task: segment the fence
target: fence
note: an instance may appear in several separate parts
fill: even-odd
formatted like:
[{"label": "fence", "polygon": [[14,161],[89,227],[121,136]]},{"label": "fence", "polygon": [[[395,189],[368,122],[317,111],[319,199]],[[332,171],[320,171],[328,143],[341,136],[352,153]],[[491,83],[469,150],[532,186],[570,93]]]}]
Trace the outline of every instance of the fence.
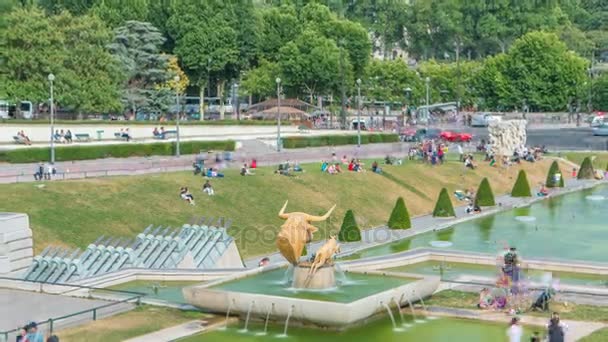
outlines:
[{"label": "fence", "polygon": [[[49,319],[36,322],[40,330],[46,330],[50,336],[58,325],[65,326],[79,322],[94,321],[98,319],[112,314],[130,309],[132,303],[139,305],[142,299],[146,294],[137,292],[116,290],[69,284],[57,283],[40,282],[8,277],[0,277],[0,287],[51,294],[64,295],[81,292],[89,298],[92,291],[107,292],[117,295],[118,299],[109,303],[82,310],[65,315],[47,318]],[[18,333],[20,328],[4,331],[0,331],[0,342],[8,341]]]}]

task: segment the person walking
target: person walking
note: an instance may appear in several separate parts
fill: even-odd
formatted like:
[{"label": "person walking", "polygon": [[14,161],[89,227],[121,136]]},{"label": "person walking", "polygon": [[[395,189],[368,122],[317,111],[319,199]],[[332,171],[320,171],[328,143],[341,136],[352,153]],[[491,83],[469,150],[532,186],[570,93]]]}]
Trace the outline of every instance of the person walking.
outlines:
[{"label": "person walking", "polygon": [[547,327],[547,342],[565,342],[565,334],[567,327],[562,321],[561,323],[559,315],[557,312],[553,312],[552,316]]},{"label": "person walking", "polygon": [[512,342],[521,342],[521,340],[523,333],[523,329],[521,325],[519,324],[519,320],[517,317],[513,317],[511,320],[510,326],[507,330],[507,336],[509,337],[509,341]]}]

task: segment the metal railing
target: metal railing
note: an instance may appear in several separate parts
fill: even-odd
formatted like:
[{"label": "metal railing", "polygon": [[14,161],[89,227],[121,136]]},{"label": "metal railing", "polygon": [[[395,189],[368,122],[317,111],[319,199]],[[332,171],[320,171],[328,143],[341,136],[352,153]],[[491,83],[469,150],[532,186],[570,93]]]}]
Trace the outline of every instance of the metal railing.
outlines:
[{"label": "metal railing", "polygon": [[[140,306],[142,297],[146,296],[146,294],[132,291],[116,290],[79,285],[59,283],[54,283],[26,280],[17,278],[5,277],[0,277],[0,281],[17,282],[23,282],[38,285],[38,289],[33,291],[43,293],[47,293],[44,289],[45,285],[56,287],[70,287],[65,291],[47,291],[49,293],[62,295],[81,290],[110,292],[122,296],[127,296],[126,298],[117,300],[109,303],[61,316],[51,317],[45,320],[36,322],[39,327],[47,325],[47,334],[52,334],[57,323],[58,322],[81,316],[87,316],[83,319],[95,321],[99,318],[101,311],[113,307],[117,307],[122,304],[134,303]],[[10,335],[17,334],[20,328],[4,331],[0,331],[0,341],[8,341]],[[24,291],[29,291],[14,287],[12,288],[9,289]],[[91,296],[89,292],[89,297]]]}]

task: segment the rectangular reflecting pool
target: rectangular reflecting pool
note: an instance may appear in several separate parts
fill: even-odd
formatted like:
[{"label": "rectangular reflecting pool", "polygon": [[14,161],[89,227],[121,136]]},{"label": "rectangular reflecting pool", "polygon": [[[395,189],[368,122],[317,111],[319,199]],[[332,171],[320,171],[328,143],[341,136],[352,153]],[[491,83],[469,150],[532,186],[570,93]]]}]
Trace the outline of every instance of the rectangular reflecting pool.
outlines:
[{"label": "rectangular reflecting pool", "polygon": [[187,304],[183,296],[182,289],[185,287],[197,284],[201,284],[204,282],[198,281],[164,281],[136,280],[109,287],[107,289],[115,290],[130,291],[134,292],[145,293],[147,299],[162,300],[170,303],[181,304]]},{"label": "rectangular reflecting pool", "polygon": [[278,269],[223,283],[210,288],[213,289],[236,292],[241,292],[277,296],[294,298],[347,303],[378,293],[415,281],[415,279],[379,275],[374,274],[346,273],[343,277],[337,275],[337,280],[340,284],[335,288],[320,290],[305,290],[288,287],[288,270],[284,269]]},{"label": "rectangular reflecting pool", "polygon": [[[446,262],[432,260],[403,266],[385,269],[386,271],[411,273],[415,274],[440,276],[445,280],[454,280],[462,276],[478,276],[496,278],[500,273],[498,266],[466,263]],[[578,285],[602,287],[608,287],[608,275],[604,275],[566,272],[546,271],[535,269],[522,269],[523,275],[529,281],[542,283],[545,278],[550,274],[553,279],[558,279],[561,284],[572,285]]]},{"label": "rectangular reflecting pool", "polygon": [[608,253],[606,249],[608,242],[608,186],[602,186],[552,198],[535,203],[527,207],[519,208],[455,225],[449,229],[419,235],[412,238],[364,250],[346,259],[353,259],[384,255],[403,251],[419,247],[432,247],[432,242],[437,241],[449,242],[444,249],[494,254],[508,246],[515,246],[523,258],[564,259],[608,263]]},{"label": "rectangular reflecting pool", "polygon": [[[180,340],[186,342],[204,342],[208,341],[219,342],[227,341],[234,342],[279,340],[297,342],[301,341],[330,342],[344,341],[355,342],[368,342],[372,341],[395,342],[411,341],[416,342],[475,342],[488,341],[497,342],[508,341],[506,334],[508,323],[502,324],[452,318],[439,318],[431,320],[426,319],[414,321],[410,316],[403,317],[406,325],[402,325],[399,315],[395,312],[398,328],[394,329],[389,318],[385,317],[378,320],[343,331],[333,331],[301,328],[293,326],[288,329],[287,336],[282,335],[284,330],[284,325],[270,325],[265,336],[263,324],[249,324],[247,332],[242,330],[243,322],[223,330],[217,330]],[[524,327],[524,335],[521,341],[529,341],[534,328]]]}]

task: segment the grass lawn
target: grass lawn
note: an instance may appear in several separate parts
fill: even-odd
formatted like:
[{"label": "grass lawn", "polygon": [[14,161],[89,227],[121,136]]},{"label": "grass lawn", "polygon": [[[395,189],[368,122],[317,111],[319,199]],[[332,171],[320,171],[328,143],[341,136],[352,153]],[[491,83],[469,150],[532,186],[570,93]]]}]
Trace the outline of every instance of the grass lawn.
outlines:
[{"label": "grass lawn", "polygon": [[[550,304],[550,312],[545,313],[534,311],[526,312],[525,315],[530,315],[550,318],[550,314],[554,311],[559,312],[562,319],[566,319],[582,321],[595,321],[608,323],[608,307],[604,306],[595,306],[570,303],[566,305],[562,302],[552,301]],[[472,309],[476,309],[479,297],[477,293],[448,290],[436,294],[426,301],[426,305]]]},{"label": "grass lawn", "polygon": [[581,342],[604,342],[608,341],[608,328],[605,328],[598,330],[593,333],[590,335],[583,338],[578,341]]},{"label": "grass lawn", "polygon": [[[456,189],[476,188],[483,177],[488,177],[495,194],[509,193],[520,167],[526,169],[533,189],[545,178],[551,161],[544,160],[533,164],[525,163],[505,169],[493,168],[482,162],[476,170],[465,170],[461,163],[452,160],[441,166],[423,165],[417,162],[408,162],[400,166],[383,166],[385,174],[347,172],[333,176],[320,172],[318,164],[303,165],[306,172],[295,177],[286,177],[273,174],[273,168],[259,168],[254,176],[241,177],[236,169],[225,170],[226,178],[210,180],[217,194],[212,197],[204,195],[201,190],[204,179],[187,172],[50,182],[40,189],[35,183],[0,185],[0,198],[6,198],[0,204],[0,211],[28,213],[34,236],[36,254],[50,244],[84,248],[101,235],[132,238],[150,224],[177,227],[188,222],[194,216],[211,216],[233,218],[233,224],[229,231],[236,239],[243,257],[249,257],[275,251],[275,235],[283,221],[276,216],[285,200],[289,200],[288,211],[302,211],[317,215],[325,213],[333,204],[338,204],[329,221],[317,224],[320,229],[317,239],[322,239],[329,232],[337,233],[346,210],[353,209],[361,229],[386,224],[397,197],[402,196],[412,216],[431,213],[441,187],[447,187],[450,194]],[[179,198],[178,191],[181,186],[188,186],[196,198],[196,206],[189,206]]]},{"label": "grass lawn", "polygon": [[89,323],[73,328],[58,331],[56,334],[62,342],[67,341],[106,342],[120,341],[157,331],[166,328],[190,321],[203,318],[206,315],[195,311],[183,311],[171,308],[142,305],[133,310],[125,313]]},{"label": "grass lawn", "polygon": [[[585,157],[590,156],[593,160],[593,164],[595,169],[605,170],[608,166],[608,152],[583,153],[581,152],[569,152],[565,153],[561,153],[561,156],[568,160],[569,160],[580,165]],[[562,172],[566,172],[566,170],[562,170]]]}]

